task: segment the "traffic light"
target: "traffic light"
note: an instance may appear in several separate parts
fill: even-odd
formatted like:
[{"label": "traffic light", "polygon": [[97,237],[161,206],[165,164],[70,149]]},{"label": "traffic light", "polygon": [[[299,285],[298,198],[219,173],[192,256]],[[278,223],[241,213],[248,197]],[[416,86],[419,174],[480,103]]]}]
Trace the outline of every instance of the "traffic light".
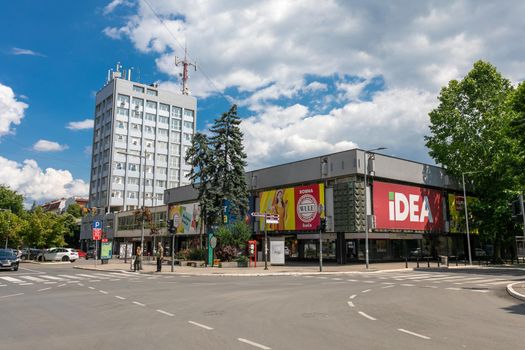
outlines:
[{"label": "traffic light", "polygon": [[176,233],[176,229],[174,225],[174,220],[168,220],[168,231],[171,235],[172,234]]},{"label": "traffic light", "polygon": [[321,218],[320,221],[320,228],[321,232],[326,232],[326,218]]}]

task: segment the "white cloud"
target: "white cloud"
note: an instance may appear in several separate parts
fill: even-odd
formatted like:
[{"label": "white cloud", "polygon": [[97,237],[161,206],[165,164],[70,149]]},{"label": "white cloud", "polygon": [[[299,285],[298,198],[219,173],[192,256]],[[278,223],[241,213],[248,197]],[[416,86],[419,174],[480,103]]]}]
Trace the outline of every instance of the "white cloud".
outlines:
[{"label": "white cloud", "polygon": [[113,12],[117,7],[122,6],[132,7],[133,5],[133,3],[129,1],[123,0],[112,0],[111,3],[110,3],[104,7],[103,12],[104,15],[107,15]]},{"label": "white cloud", "polygon": [[68,146],[66,145],[60,145],[59,143],[52,141],[44,140],[42,139],[38,141],[33,145],[33,150],[40,152],[55,152],[62,151],[68,148]]},{"label": "white cloud", "polygon": [[13,91],[10,87],[0,84],[0,137],[4,135],[8,134],[12,132],[11,125],[19,125],[24,115],[25,109],[29,106],[25,103],[21,102],[17,101],[17,100]]},{"label": "white cloud", "polygon": [[68,171],[64,170],[49,168],[42,170],[34,160],[28,159],[21,164],[10,160],[0,156],[0,167],[2,170],[0,173],[0,184],[6,184],[12,189],[18,191],[26,197],[26,201],[30,202],[33,200],[40,201],[72,196],[81,196],[85,197],[88,195],[89,185],[82,180],[73,178],[72,174]]},{"label": "white cloud", "polygon": [[11,50],[11,54],[14,55],[27,55],[34,56],[45,57],[47,56],[43,54],[29,49],[25,49],[14,47]]},{"label": "white cloud", "polygon": [[93,123],[94,123],[93,119],[84,119],[86,120],[71,122],[70,121],[66,127],[66,128],[72,130],[81,130],[92,129],[93,127]]}]

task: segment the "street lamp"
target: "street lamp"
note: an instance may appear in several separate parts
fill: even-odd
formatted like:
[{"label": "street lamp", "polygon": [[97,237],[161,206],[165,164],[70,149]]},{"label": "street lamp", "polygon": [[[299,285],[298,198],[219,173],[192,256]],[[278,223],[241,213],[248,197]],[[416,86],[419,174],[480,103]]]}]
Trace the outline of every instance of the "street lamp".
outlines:
[{"label": "street lamp", "polygon": [[469,230],[468,213],[467,200],[465,182],[465,174],[473,174],[483,172],[481,171],[471,171],[467,172],[463,172],[462,175],[463,192],[464,196],[464,202],[465,214],[466,226],[467,242],[469,265],[472,265],[472,257],[471,250],[470,237]]},{"label": "street lamp", "polygon": [[[140,153],[139,155],[120,151],[116,153],[122,154],[128,156],[135,156],[141,158],[140,164],[142,167],[142,159],[144,159],[143,174],[143,180],[142,178],[143,185],[142,208],[142,212],[141,235],[141,251],[142,257],[144,254],[144,220],[145,203],[146,191],[146,170],[147,152],[145,151]],[[141,180],[141,173],[139,170],[139,187]],[[142,264],[142,259],[141,262]]]},{"label": "street lamp", "polygon": [[368,171],[367,167],[368,159],[367,154],[369,153],[387,149],[384,147],[381,147],[368,150],[364,150],[363,158],[364,162],[364,200],[365,222],[365,257],[366,269],[370,268],[369,267],[369,233],[368,222],[367,199],[367,179]]}]

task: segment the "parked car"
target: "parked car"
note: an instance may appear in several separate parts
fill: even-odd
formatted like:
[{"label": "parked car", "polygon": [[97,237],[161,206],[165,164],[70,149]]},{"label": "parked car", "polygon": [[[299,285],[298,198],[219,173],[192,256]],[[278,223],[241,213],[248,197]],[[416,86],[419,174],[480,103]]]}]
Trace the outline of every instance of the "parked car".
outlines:
[{"label": "parked car", "polygon": [[78,252],[74,249],[70,248],[51,248],[44,251],[39,257],[38,261],[69,261],[73,262],[79,258]]},{"label": "parked car", "polygon": [[6,269],[10,270],[17,271],[19,267],[20,260],[16,255],[11,249],[0,249],[0,269]]},{"label": "parked car", "polygon": [[20,257],[23,260],[27,260],[36,259],[42,252],[42,250],[41,249],[31,248],[24,248]]},{"label": "parked car", "polygon": [[87,254],[87,253],[80,249],[75,250],[77,251],[79,258],[86,258]]}]

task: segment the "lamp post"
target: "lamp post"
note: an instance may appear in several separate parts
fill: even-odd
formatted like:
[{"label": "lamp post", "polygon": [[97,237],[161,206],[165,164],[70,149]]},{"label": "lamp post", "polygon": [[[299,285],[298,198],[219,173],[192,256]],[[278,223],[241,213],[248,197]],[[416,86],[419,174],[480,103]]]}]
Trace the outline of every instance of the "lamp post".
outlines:
[{"label": "lamp post", "polygon": [[368,225],[367,194],[367,179],[368,171],[367,167],[368,159],[367,154],[373,152],[387,149],[384,147],[380,147],[372,149],[363,151],[364,169],[364,200],[365,222],[365,257],[366,269],[370,268],[369,267],[369,229]]},{"label": "lamp post", "polygon": [[471,171],[469,172],[462,172],[462,182],[463,186],[464,202],[465,216],[466,224],[467,244],[469,263],[469,265],[472,265],[472,261],[471,246],[470,241],[469,226],[468,215],[467,198],[466,193],[465,178],[465,174],[473,174],[483,172],[481,171]]},{"label": "lamp post", "polygon": [[[145,151],[140,153],[139,155],[120,151],[116,153],[122,154],[128,156],[135,156],[141,158],[140,164],[142,167],[142,159],[144,159],[143,174],[143,180],[142,178],[143,185],[142,208],[142,213],[141,234],[141,255],[144,256],[144,228],[145,230],[144,223],[145,200],[146,194],[146,170],[147,152]],[[141,180],[141,173],[139,170],[139,187]],[[139,267],[142,269],[142,266]],[[142,264],[142,258],[141,261]]]}]

